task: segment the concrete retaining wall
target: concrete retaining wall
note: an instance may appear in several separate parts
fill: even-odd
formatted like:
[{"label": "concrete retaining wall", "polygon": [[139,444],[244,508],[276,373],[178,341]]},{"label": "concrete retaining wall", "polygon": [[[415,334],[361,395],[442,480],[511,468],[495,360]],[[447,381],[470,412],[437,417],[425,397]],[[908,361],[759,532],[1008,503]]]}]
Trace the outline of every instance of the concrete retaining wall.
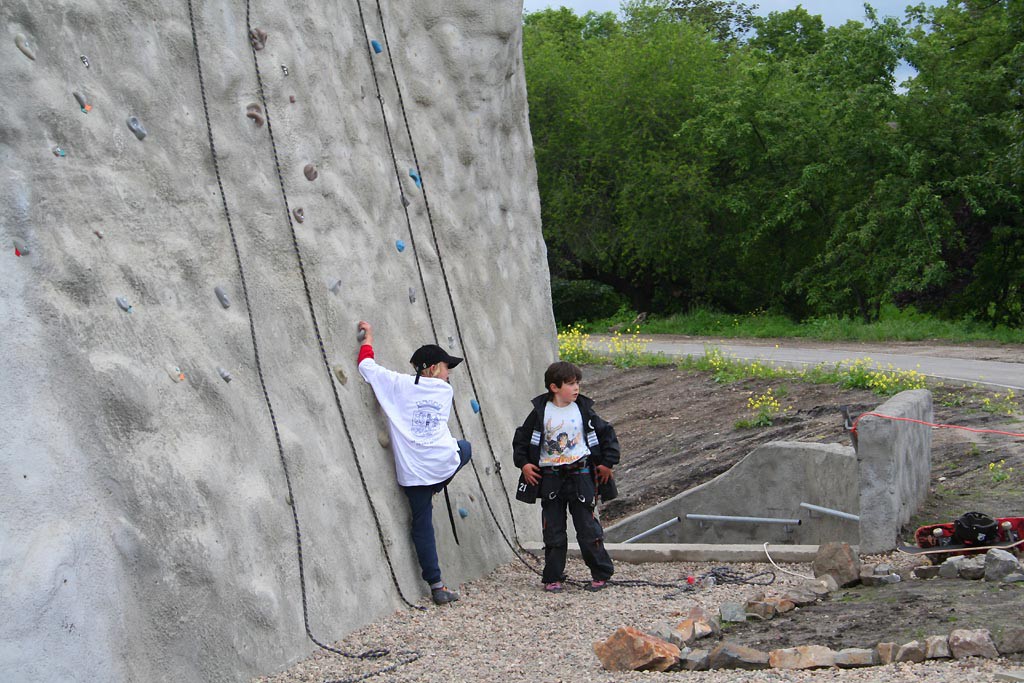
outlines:
[{"label": "concrete retaining wall", "polygon": [[[678,516],[684,521],[642,539],[644,543],[734,543],[765,542],[815,545],[831,541],[846,541],[861,548],[866,554],[894,549],[900,527],[907,522],[927,496],[930,478],[931,428],[916,423],[866,416],[858,424],[858,449],[840,445],[774,442],[756,449],[728,471],[711,480],[606,529],[609,542],[620,542]],[[873,411],[883,415],[931,422],[932,416],[931,393],[925,389],[900,393]],[[787,532],[783,526],[732,522],[703,522],[685,519],[686,513],[800,519],[803,523]],[[802,502],[860,515],[860,523],[800,508]]]},{"label": "concrete retaining wall", "polygon": [[[773,442],[757,448],[730,469],[712,480],[678,495],[644,512],[617,523],[606,530],[609,542],[621,542],[678,515],[683,521],[642,540],[646,543],[741,543],[764,542],[814,545],[827,540],[841,540],[856,544],[858,540],[858,524],[831,516],[813,515],[798,506],[801,501],[857,514],[858,502],[856,487],[849,485],[858,476],[854,448],[835,444],[814,444],[794,442]],[[687,513],[776,518],[802,519],[804,523],[788,531],[781,525],[726,522],[699,522],[685,519]]]},{"label": "concrete retaining wall", "polygon": [[[900,527],[907,523],[928,494],[931,468],[931,427],[906,421],[896,421],[868,415],[859,421],[857,455],[860,480],[860,535],[862,551],[866,553],[882,552],[896,547]],[[933,417],[931,392],[924,390],[901,392],[873,411],[882,415],[931,422]]]}]

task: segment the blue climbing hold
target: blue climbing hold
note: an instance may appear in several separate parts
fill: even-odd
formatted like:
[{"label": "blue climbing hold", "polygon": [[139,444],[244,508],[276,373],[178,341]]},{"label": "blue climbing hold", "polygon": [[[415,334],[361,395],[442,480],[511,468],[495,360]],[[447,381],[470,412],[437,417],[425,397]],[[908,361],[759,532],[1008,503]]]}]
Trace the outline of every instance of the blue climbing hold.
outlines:
[{"label": "blue climbing hold", "polygon": [[422,180],[416,170],[411,168],[409,171],[409,175],[414,181],[417,187],[418,188],[422,188]]},{"label": "blue climbing hold", "polygon": [[380,54],[382,51],[382,45],[376,40],[371,40],[371,44],[375,53]]},{"label": "blue climbing hold", "polygon": [[469,513],[465,508],[459,506],[458,511],[460,517],[464,519],[464,518],[468,517]]},{"label": "blue climbing hold", "polygon": [[398,241],[397,239],[395,245],[398,252],[403,252],[405,248],[405,244],[403,240],[399,239]]},{"label": "blue climbing hold", "polygon": [[126,298],[122,296],[118,296],[115,300],[118,305],[121,309],[127,313],[133,313],[133,307],[129,303]]},{"label": "blue climbing hold", "polygon": [[474,413],[479,413],[481,409],[479,402],[475,399],[471,399],[470,403]]}]

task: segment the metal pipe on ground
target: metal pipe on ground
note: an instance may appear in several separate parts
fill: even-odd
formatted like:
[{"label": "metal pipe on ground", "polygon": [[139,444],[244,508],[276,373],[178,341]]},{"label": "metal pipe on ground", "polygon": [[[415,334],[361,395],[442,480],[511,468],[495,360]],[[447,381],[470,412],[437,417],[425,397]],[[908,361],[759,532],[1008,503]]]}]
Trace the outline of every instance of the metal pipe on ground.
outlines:
[{"label": "metal pipe on ground", "polygon": [[800,519],[768,518],[740,516],[710,515],[698,514],[685,514],[686,519],[691,520],[721,522],[736,522],[758,524],[777,524],[798,526],[802,524]]},{"label": "metal pipe on ground", "polygon": [[681,520],[678,516],[670,520],[657,525],[622,542],[628,544],[639,540],[677,523],[681,522]]}]

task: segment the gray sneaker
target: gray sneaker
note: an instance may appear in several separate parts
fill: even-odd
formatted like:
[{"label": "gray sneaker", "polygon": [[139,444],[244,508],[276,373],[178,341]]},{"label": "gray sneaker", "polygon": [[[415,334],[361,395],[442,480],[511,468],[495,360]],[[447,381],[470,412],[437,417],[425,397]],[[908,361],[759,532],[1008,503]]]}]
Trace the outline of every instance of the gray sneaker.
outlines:
[{"label": "gray sneaker", "polygon": [[447,587],[443,586],[442,587],[431,590],[433,602],[438,605],[448,604],[456,601],[460,599],[458,592],[450,591]]}]

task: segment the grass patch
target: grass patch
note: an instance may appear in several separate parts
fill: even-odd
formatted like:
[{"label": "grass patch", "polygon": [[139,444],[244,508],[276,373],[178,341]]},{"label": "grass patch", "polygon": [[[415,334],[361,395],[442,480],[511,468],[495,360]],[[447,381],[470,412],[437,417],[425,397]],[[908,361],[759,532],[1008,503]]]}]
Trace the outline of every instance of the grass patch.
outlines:
[{"label": "grass patch", "polygon": [[[857,319],[832,315],[807,319],[797,322],[781,315],[758,311],[742,314],[730,314],[702,309],[664,317],[652,316],[640,324],[637,331],[647,334],[671,334],[733,338],[801,337],[826,341],[862,341],[866,342],[943,340],[960,343],[981,341],[1024,344],[1024,329],[1001,326],[994,327],[971,320],[948,321],[918,312],[911,307],[903,309],[890,305],[883,308],[877,321],[865,323]],[[635,311],[620,309],[615,315],[599,320],[578,323],[586,332],[603,333],[616,326],[620,329],[638,319]]]}]

